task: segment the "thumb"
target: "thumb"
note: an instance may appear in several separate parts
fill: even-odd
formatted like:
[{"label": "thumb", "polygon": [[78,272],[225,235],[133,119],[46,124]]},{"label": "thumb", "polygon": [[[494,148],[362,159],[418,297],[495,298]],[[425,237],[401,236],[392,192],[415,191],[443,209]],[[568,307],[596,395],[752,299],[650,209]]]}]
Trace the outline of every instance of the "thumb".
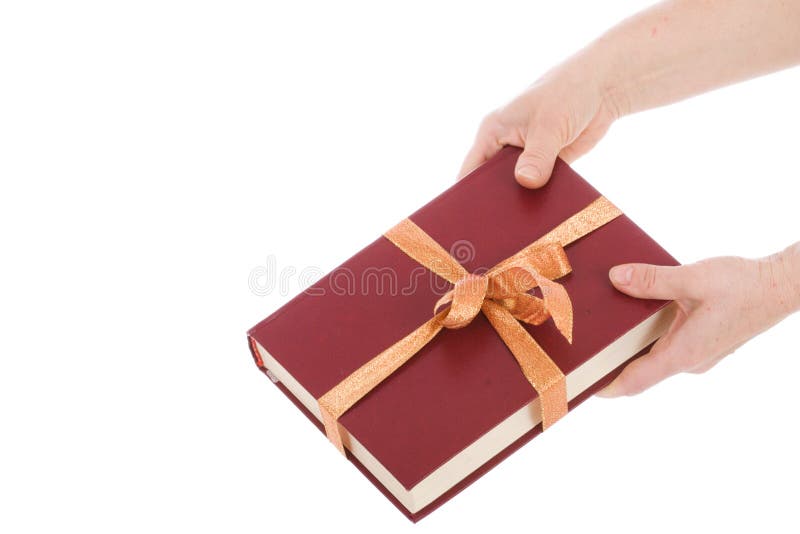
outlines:
[{"label": "thumb", "polygon": [[529,188],[538,188],[546,184],[552,173],[555,161],[564,144],[559,133],[559,128],[553,126],[552,121],[539,121],[529,124],[524,150],[518,159],[515,170],[515,177],[519,184]]},{"label": "thumb", "polygon": [[612,283],[619,291],[634,297],[652,299],[672,300],[689,296],[691,279],[687,266],[661,266],[637,263],[614,266],[609,272],[609,276]]}]

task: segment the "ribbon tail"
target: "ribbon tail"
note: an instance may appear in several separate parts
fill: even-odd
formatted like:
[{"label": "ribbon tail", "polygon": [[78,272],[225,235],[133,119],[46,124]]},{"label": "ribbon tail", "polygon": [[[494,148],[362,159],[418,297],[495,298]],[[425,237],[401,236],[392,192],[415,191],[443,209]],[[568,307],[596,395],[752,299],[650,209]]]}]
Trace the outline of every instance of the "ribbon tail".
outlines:
[{"label": "ribbon tail", "polygon": [[546,429],[566,414],[568,410],[566,384],[565,376],[558,367],[541,347],[511,314],[508,310],[490,300],[486,300],[483,305],[482,310],[518,362],[523,373],[538,394],[540,401],[542,428]]},{"label": "ribbon tail", "polygon": [[338,418],[376,386],[393,373],[413,356],[443,329],[442,320],[447,311],[438,314],[390,347],[379,354],[360,367],[317,400],[327,437],[342,454],[346,454],[339,427]]},{"label": "ribbon tail", "polygon": [[543,295],[544,305],[550,314],[558,330],[567,340],[571,344],[573,340],[572,334],[573,324],[573,310],[571,300],[568,294],[562,285],[539,275],[534,271],[534,275]]}]

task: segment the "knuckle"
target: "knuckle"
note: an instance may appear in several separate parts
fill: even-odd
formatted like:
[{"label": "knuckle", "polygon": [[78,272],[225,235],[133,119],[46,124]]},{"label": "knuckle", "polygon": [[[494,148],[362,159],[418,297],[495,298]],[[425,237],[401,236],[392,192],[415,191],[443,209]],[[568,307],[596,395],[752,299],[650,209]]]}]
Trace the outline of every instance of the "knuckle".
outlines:
[{"label": "knuckle", "polygon": [[712,368],[715,364],[717,360],[712,359],[693,363],[695,364],[690,366],[686,369],[686,373],[695,374],[702,374],[706,372]]},{"label": "knuckle", "polygon": [[665,362],[662,375],[663,374],[662,378],[666,378],[677,374],[685,371],[689,367],[683,357],[677,356],[679,357],[671,357]]},{"label": "knuckle", "polygon": [[731,270],[731,266],[735,264],[736,258],[719,257],[702,260],[683,267],[686,275],[684,281],[688,291],[698,298],[713,297],[729,294],[731,290],[731,280],[735,280],[735,270]]},{"label": "knuckle", "polygon": [[699,372],[704,372],[704,370],[698,370],[703,368],[704,363],[695,350],[687,349],[679,355],[676,359],[677,362],[676,371],[694,373],[696,369]]},{"label": "knuckle", "polygon": [[485,116],[482,120],[479,127],[479,131],[481,134],[488,135],[496,134],[502,125],[500,110],[494,110]]},{"label": "knuckle", "polygon": [[643,289],[649,290],[654,289],[657,285],[658,281],[657,270],[654,265],[646,265],[641,271],[641,285]]},{"label": "knuckle", "polygon": [[665,360],[664,367],[665,374],[670,375],[678,373],[684,371],[687,367],[686,359],[682,356],[674,356],[670,354],[665,354],[664,356]]},{"label": "knuckle", "polygon": [[537,145],[527,145],[525,148],[524,159],[538,163],[543,162],[552,156],[544,147]]}]

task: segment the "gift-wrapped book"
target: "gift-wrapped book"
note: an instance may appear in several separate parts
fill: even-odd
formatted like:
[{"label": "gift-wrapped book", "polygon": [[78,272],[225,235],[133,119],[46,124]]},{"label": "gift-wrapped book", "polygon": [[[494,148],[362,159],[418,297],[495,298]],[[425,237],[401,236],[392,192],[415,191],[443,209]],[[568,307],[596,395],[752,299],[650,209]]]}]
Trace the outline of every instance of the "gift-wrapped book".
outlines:
[{"label": "gift-wrapped book", "polygon": [[629,360],[641,354],[667,329],[674,310],[670,302],[634,299],[613,289],[607,273],[614,265],[633,261],[676,266],[676,260],[560,159],[547,186],[534,190],[522,188],[512,176],[519,149],[506,146],[495,156],[311,286],[247,332],[255,363],[365,476],[413,522],[437,508],[610,381]]}]

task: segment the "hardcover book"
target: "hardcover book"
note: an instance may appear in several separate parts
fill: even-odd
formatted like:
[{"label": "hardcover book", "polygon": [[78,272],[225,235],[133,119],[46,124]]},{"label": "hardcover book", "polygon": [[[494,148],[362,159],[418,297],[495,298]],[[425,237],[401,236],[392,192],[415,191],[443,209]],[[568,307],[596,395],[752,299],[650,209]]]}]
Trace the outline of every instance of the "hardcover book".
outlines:
[{"label": "hardcover book", "polygon": [[[541,432],[546,406],[489,313],[478,313],[458,328],[443,328],[414,350],[413,354],[332,421],[320,408],[320,399],[365,365],[439,314],[436,302],[455,307],[454,284],[442,279],[386,236],[381,236],[248,331],[248,339],[255,363],[325,437],[336,436],[347,459],[413,522],[432,512]],[[569,424],[568,412],[612,380],[631,359],[642,354],[668,329],[675,307],[668,301],[637,299],[618,292],[607,279],[610,267],[631,261],[676,266],[678,262],[623,213],[563,245],[570,267],[558,280],[571,303],[569,337],[554,310],[535,321],[519,320],[522,336],[530,336],[563,375],[565,422]],[[573,217],[601,199],[602,195],[559,158],[549,183],[540,189],[525,189],[514,180],[514,168],[521,149],[506,146],[495,156],[409,216],[408,221],[442,247],[468,273],[492,273],[491,268],[564,227],[574,228]],[[546,301],[548,284],[544,281],[528,293],[538,302]]]}]

